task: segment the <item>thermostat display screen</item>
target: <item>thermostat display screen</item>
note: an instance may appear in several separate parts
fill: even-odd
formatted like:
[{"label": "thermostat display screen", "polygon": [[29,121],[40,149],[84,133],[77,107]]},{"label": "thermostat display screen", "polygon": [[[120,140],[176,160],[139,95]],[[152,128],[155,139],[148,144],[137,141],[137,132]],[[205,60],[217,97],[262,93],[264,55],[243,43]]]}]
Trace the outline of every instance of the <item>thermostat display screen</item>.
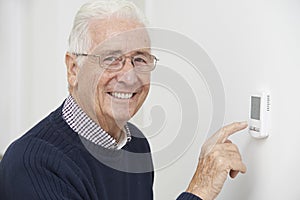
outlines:
[{"label": "thermostat display screen", "polygon": [[251,118],[253,119],[260,120],[260,108],[261,98],[259,97],[251,96]]}]

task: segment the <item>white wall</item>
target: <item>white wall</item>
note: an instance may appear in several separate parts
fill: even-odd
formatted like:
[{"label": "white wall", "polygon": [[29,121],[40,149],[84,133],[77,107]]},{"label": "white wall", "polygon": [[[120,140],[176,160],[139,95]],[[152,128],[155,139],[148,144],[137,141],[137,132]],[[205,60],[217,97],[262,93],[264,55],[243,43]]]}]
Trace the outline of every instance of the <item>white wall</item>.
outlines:
[{"label": "white wall", "polygon": [[[297,122],[300,120],[299,109],[300,94],[296,91],[300,81],[298,78],[300,61],[298,55],[300,48],[300,25],[299,2],[286,0],[262,1],[241,1],[237,0],[223,1],[193,0],[182,1],[153,0],[146,2],[146,12],[152,25],[181,32],[199,43],[213,60],[223,80],[226,97],[226,108],[225,123],[247,119],[249,94],[265,88],[269,89],[272,95],[273,129],[270,138],[264,141],[253,140],[245,131],[231,138],[239,146],[248,170],[247,174],[228,181],[218,199],[264,199],[297,199],[300,194],[298,187],[300,180],[300,158],[297,154],[300,150]],[[70,1],[52,0],[12,0],[8,1],[0,1],[0,39],[1,81],[0,88],[2,92],[0,108],[0,152],[4,152],[10,142],[21,135],[38,121],[61,103],[67,93],[64,62],[64,53],[66,49],[67,40],[74,14],[83,0]],[[199,133],[187,151],[175,162],[157,171],[155,179],[155,199],[173,199],[186,188],[195,168],[201,145],[205,136],[211,116],[208,94],[202,79],[199,79],[199,86],[192,89],[199,92],[201,116],[199,117],[202,123],[198,129]],[[166,123],[176,125],[178,121],[176,117],[181,110],[168,111],[170,102],[158,92],[160,88],[154,86],[146,105],[135,120],[142,125],[152,122],[149,118],[150,106],[163,105],[169,119]],[[161,134],[150,139],[154,152],[162,145],[159,140],[168,139],[170,135]],[[162,63],[166,64],[166,58],[160,57]],[[142,7],[144,1],[137,1]]]},{"label": "white wall", "polygon": [[[228,180],[218,199],[250,200],[259,199],[265,200],[278,199],[299,199],[300,191],[298,187],[300,183],[300,159],[299,155],[300,149],[298,142],[300,138],[298,124],[300,120],[300,107],[298,103],[300,99],[299,87],[300,61],[299,53],[300,47],[300,2],[287,0],[263,1],[258,0],[246,1],[235,0],[223,1],[193,0],[181,1],[154,0],[150,2],[148,13],[152,25],[175,30],[187,35],[199,43],[207,52],[214,62],[220,73],[224,83],[226,98],[226,108],[225,123],[238,120],[244,120],[248,118],[249,95],[268,88],[271,92],[273,125],[270,137],[264,141],[258,141],[251,138],[245,131],[231,138],[240,148],[244,161],[248,167],[247,174],[239,176],[234,180]],[[180,189],[184,189],[184,185],[193,173],[190,167],[191,161],[184,163],[190,158],[184,158],[175,164],[179,166],[171,166],[157,172],[157,199],[172,199]],[[168,186],[167,189],[160,186]],[[165,174],[169,175],[166,179]],[[171,170],[173,175],[169,174]]]},{"label": "white wall", "polygon": [[1,45],[0,48],[2,65],[1,66],[1,83],[0,88],[2,92],[1,99],[1,112],[0,116],[1,120],[0,133],[0,152],[4,152],[10,142],[21,135],[59,105],[67,94],[67,87],[65,75],[64,59],[64,55],[67,45],[67,37],[72,25],[72,19],[81,2],[71,4],[64,1],[58,1],[12,0],[10,1],[0,1],[0,18],[1,30],[0,41]]}]

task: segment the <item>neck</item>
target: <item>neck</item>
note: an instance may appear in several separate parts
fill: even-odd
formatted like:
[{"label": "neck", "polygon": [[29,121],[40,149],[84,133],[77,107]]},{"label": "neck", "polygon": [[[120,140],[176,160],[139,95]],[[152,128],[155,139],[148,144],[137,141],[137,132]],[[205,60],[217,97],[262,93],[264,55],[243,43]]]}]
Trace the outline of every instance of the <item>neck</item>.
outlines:
[{"label": "neck", "polygon": [[71,93],[76,102],[79,106],[94,122],[98,123],[99,126],[111,136],[112,136],[118,143],[123,129],[127,121],[121,120],[116,120],[108,116],[106,117],[101,117],[96,114],[97,113],[89,112],[87,111],[91,109],[87,109],[88,106],[85,106],[80,100],[77,96],[76,93]]},{"label": "neck", "polygon": [[113,119],[114,120],[110,120],[106,118],[107,119],[98,119],[98,123],[100,124],[101,128],[114,138],[118,143],[123,130],[126,123],[127,122],[118,122]]}]

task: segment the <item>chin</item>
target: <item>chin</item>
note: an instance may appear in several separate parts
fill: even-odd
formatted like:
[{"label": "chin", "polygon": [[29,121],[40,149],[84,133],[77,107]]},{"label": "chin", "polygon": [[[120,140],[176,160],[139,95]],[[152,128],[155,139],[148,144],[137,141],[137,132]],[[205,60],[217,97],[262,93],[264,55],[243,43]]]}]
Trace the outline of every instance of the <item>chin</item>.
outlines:
[{"label": "chin", "polygon": [[133,116],[136,113],[134,112],[128,112],[128,110],[118,110],[114,112],[113,111],[112,116],[115,120],[115,121],[122,122],[126,122],[130,120]]},{"label": "chin", "polygon": [[115,97],[113,92],[107,92],[105,96],[106,98],[103,104],[106,109],[106,110],[110,117],[119,123],[123,123],[126,122],[132,118],[137,111],[138,111],[145,99],[145,95],[141,90],[138,92],[133,94],[130,98],[124,99],[119,98]]}]

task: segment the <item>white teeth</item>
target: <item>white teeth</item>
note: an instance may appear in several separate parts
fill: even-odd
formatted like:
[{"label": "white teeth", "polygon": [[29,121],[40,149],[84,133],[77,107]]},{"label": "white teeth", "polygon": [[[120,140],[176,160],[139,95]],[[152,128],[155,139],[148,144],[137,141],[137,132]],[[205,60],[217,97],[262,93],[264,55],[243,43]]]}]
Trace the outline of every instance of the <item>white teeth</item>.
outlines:
[{"label": "white teeth", "polygon": [[133,93],[125,93],[113,92],[110,94],[114,97],[121,99],[130,99],[133,95]]}]

